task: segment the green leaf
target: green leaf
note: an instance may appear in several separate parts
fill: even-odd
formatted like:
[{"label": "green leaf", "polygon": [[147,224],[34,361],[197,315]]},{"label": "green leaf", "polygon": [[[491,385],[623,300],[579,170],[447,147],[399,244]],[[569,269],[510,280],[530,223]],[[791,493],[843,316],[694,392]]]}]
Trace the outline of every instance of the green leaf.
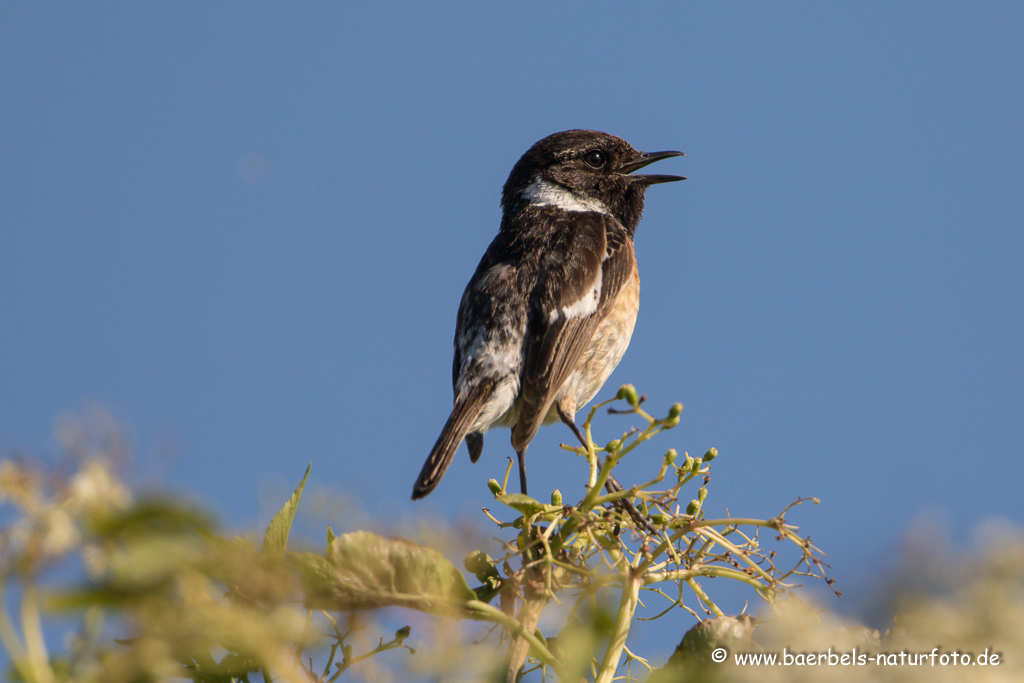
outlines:
[{"label": "green leaf", "polygon": [[531,515],[541,511],[545,508],[540,502],[527,495],[519,493],[514,493],[498,496],[497,499],[504,504],[515,509],[520,512],[525,516]]},{"label": "green leaf", "polygon": [[266,533],[261,551],[263,555],[278,554],[285,552],[290,530],[303,490],[311,469],[310,463],[298,487],[279,512],[272,518]]},{"label": "green leaf", "polygon": [[130,508],[85,518],[89,532],[105,539],[118,539],[123,540],[140,537],[147,538],[157,535],[198,532],[202,534],[212,532],[215,526],[211,518],[195,506],[169,498],[153,496],[141,499]]},{"label": "green leaf", "polygon": [[402,606],[435,613],[452,613],[465,601],[475,599],[475,595],[469,588],[462,573],[438,551],[403,539],[386,538],[366,531],[358,531],[335,537],[328,546],[326,556],[307,554],[293,556],[301,566],[306,592],[306,604],[308,608],[344,611],[362,610],[390,606]]}]

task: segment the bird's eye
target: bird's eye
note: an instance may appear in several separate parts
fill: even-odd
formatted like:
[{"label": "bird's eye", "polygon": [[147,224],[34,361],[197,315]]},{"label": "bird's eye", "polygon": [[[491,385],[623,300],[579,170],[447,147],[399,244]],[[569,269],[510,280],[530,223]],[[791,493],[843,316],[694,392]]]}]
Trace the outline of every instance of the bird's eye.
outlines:
[{"label": "bird's eye", "polygon": [[591,151],[585,155],[584,160],[587,164],[593,168],[598,169],[604,166],[606,161],[604,154],[598,151]]}]

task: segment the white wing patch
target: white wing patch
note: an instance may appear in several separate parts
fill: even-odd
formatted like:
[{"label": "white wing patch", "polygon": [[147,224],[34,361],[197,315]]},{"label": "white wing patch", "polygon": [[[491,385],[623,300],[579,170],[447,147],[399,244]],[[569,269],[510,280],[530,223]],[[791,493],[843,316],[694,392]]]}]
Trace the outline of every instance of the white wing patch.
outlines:
[{"label": "white wing patch", "polygon": [[572,304],[561,308],[552,310],[549,316],[549,324],[553,324],[557,319],[560,314],[569,319],[588,316],[596,312],[600,300],[603,280],[602,275],[602,271],[598,269],[597,278],[594,285],[583,297]]},{"label": "white wing patch", "polygon": [[608,207],[598,200],[586,197],[581,197],[573,193],[566,187],[544,180],[541,176],[537,176],[530,185],[522,191],[522,197],[535,206],[551,206],[573,212],[595,212],[610,215]]}]

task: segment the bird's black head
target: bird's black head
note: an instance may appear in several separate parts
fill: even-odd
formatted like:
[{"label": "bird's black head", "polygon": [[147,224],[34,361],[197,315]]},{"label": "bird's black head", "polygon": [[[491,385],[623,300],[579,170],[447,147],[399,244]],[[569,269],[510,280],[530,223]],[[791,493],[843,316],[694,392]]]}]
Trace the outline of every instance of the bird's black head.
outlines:
[{"label": "bird's black head", "polygon": [[643,209],[645,189],[652,184],[682,180],[681,176],[632,174],[656,160],[683,155],[675,151],[643,153],[636,150],[624,140],[606,133],[588,130],[570,130],[551,135],[535,143],[516,163],[503,189],[502,205],[507,218],[531,206],[551,206],[573,211],[595,210],[613,214],[632,235],[639,223]]}]

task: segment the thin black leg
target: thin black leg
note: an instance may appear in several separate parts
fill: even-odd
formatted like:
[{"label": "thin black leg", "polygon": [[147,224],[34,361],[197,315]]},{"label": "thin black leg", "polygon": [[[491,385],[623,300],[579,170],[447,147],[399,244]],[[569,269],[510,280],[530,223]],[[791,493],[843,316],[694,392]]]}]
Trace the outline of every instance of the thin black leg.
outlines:
[{"label": "thin black leg", "polygon": [[517,452],[521,489],[521,493],[525,495],[527,494],[527,486],[525,464],[525,448],[521,451]]},{"label": "thin black leg", "polygon": [[558,406],[557,408],[557,412],[561,421],[565,424],[570,427],[582,446],[586,448],[588,444],[585,437],[572,418]]}]

